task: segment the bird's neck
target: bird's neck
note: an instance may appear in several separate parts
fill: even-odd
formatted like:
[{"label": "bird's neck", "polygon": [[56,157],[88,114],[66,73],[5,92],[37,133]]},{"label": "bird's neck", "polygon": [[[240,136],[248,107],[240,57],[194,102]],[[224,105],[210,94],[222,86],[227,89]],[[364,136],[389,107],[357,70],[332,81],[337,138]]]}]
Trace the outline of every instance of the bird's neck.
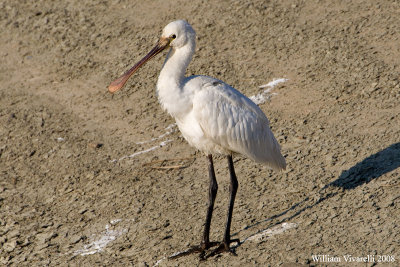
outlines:
[{"label": "bird's neck", "polygon": [[189,41],[186,45],[180,48],[174,49],[176,48],[171,48],[164,63],[161,71],[159,76],[158,83],[162,83],[170,85],[175,84],[180,85],[185,76],[186,70],[192,58],[195,48],[195,41],[191,42]]},{"label": "bird's neck", "polygon": [[171,48],[168,54],[161,71],[158,79],[157,86],[157,92],[159,100],[163,108],[175,117],[175,110],[177,105],[185,103],[179,103],[186,100],[182,97],[183,91],[183,82],[185,77],[185,73],[188,66],[192,58],[195,48],[195,44],[194,39],[192,42],[188,42],[185,46],[175,49],[176,48]]}]

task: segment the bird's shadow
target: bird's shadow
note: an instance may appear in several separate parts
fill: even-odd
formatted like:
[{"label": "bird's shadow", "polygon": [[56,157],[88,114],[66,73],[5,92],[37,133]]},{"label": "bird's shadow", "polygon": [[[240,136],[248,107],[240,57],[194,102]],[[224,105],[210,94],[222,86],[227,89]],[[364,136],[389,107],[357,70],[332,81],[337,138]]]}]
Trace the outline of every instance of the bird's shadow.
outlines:
[{"label": "bird's shadow", "polygon": [[393,144],[382,150],[372,155],[357,163],[349,169],[343,171],[336,180],[326,185],[318,191],[319,197],[307,197],[303,200],[297,203],[296,203],[286,210],[282,212],[248,226],[244,229],[232,234],[232,236],[238,235],[242,231],[251,229],[261,224],[270,223],[268,227],[251,234],[243,239],[238,245],[239,246],[252,237],[275,226],[291,220],[295,218],[303,212],[316,206],[322,202],[338,194],[340,191],[333,189],[339,187],[345,190],[355,189],[357,187],[380,177],[385,174],[394,170],[400,167],[400,142]]},{"label": "bird's shadow", "polygon": [[400,142],[393,144],[381,151],[370,156],[366,158],[349,169],[342,172],[338,179],[327,185],[326,187],[331,185],[337,187],[341,187],[346,190],[355,188],[370,181],[379,177],[400,167]]}]

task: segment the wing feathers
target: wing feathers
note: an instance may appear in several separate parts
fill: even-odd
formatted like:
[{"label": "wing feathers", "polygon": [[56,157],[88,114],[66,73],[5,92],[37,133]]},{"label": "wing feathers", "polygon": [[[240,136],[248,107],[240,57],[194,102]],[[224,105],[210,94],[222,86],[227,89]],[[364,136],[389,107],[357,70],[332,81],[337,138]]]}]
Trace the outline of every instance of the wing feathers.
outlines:
[{"label": "wing feathers", "polygon": [[205,134],[216,143],[228,150],[243,154],[257,162],[259,162],[278,170],[286,168],[285,159],[281,154],[279,145],[270,129],[268,120],[260,108],[249,99],[235,89],[220,81],[216,80],[213,82],[207,83],[202,89],[196,92],[193,99],[193,108],[194,114]]}]

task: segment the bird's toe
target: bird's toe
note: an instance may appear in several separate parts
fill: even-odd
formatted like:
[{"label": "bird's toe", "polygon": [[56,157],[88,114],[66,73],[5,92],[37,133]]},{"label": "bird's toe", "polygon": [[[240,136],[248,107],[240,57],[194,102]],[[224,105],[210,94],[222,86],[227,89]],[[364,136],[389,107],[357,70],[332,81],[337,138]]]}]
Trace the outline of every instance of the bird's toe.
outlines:
[{"label": "bird's toe", "polygon": [[232,255],[237,256],[235,250],[237,246],[232,248],[230,246],[231,243],[237,243],[238,245],[240,244],[240,240],[238,239],[234,239],[227,242],[220,242],[218,246],[214,249],[212,250],[208,253],[203,255],[202,258],[203,259],[207,259],[211,257],[215,256],[219,254],[227,252],[231,254]]}]

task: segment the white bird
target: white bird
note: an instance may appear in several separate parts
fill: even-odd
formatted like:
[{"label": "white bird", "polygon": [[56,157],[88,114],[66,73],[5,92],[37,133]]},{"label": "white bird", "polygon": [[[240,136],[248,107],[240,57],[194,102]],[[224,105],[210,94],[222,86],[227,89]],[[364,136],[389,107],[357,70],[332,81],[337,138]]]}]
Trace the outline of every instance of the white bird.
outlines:
[{"label": "white bird", "polygon": [[[209,190],[209,200],[205,226],[201,244],[188,250],[187,252],[200,252],[204,256],[208,248],[218,246],[210,255],[225,251],[231,251],[230,243],[234,241],[230,237],[230,230],[233,207],[238,186],[233,164],[232,155],[236,153],[241,154],[257,162],[268,166],[276,170],[286,169],[286,162],[280,151],[280,147],[269,127],[269,121],[261,109],[251,100],[229,85],[217,79],[203,75],[185,77],[185,73],[195,51],[196,35],[190,24],[183,20],[178,20],[170,23],[163,29],[161,37],[155,47],[141,60],[119,78],[110,84],[109,90],[112,94],[122,88],[132,74],[146,62],[166,48],[170,48],[157,82],[157,92],[159,101],[162,106],[175,120],[182,134],[189,144],[202,151],[208,156],[210,185]],[[227,156],[230,175],[230,200],[223,241],[219,243],[209,241],[209,233],[214,203],[218,188],[213,165],[212,154],[221,154]]]}]

